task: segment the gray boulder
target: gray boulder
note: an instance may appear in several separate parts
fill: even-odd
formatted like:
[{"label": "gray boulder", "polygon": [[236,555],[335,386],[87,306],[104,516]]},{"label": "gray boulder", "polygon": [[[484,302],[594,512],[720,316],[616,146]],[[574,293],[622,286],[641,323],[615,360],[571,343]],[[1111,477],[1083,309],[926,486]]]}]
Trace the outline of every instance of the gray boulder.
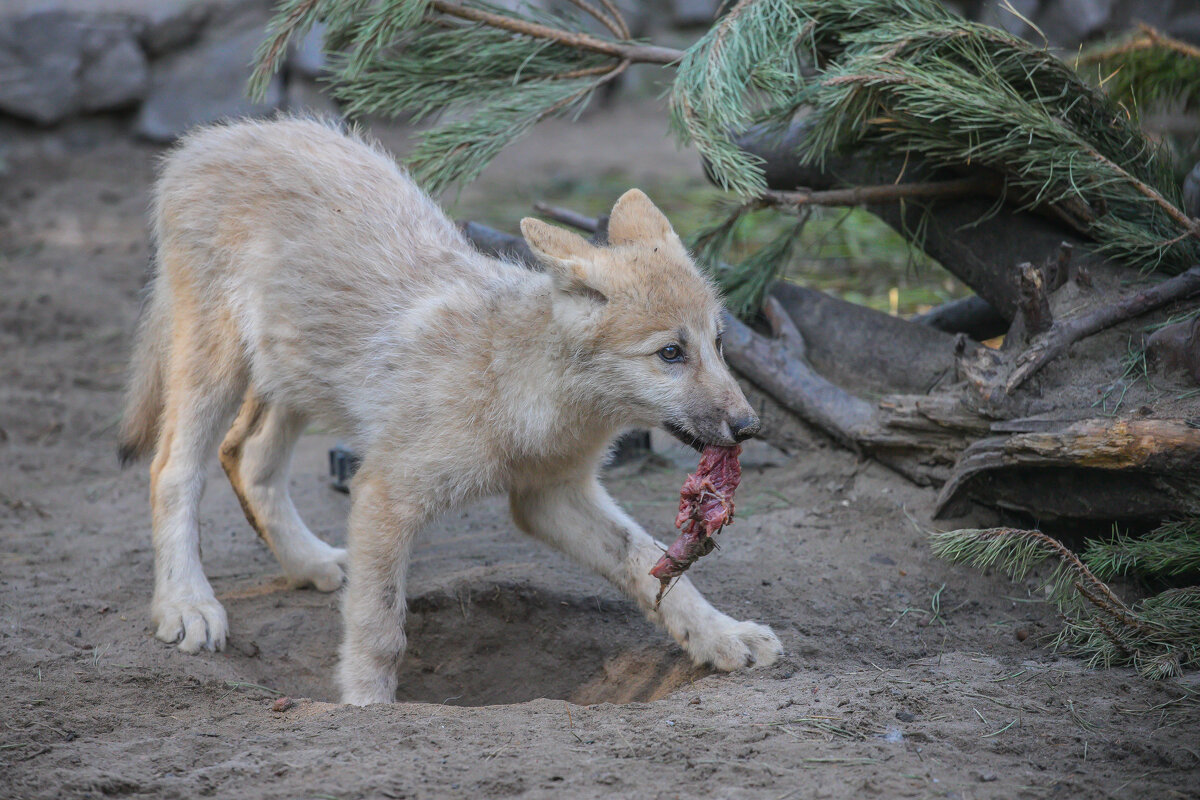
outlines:
[{"label": "gray boulder", "polygon": [[1182,185],[1183,203],[1183,210],[1189,217],[1200,218],[1200,163],[1196,163],[1185,177]]},{"label": "gray boulder", "polygon": [[246,94],[247,82],[251,72],[254,53],[265,36],[262,26],[251,25],[241,29],[236,28],[214,31],[196,46],[155,62],[149,95],[141,107],[135,125],[137,135],[156,141],[172,141],[193,126],[230,118],[265,116],[280,106],[284,98],[282,77],[273,79],[262,102],[252,101]]},{"label": "gray boulder", "polygon": [[89,15],[63,11],[47,11],[0,19],[0,109],[15,116],[43,124],[53,124],[74,114],[120,108],[132,105],[145,95],[148,82],[148,69],[145,57],[136,39],[132,22],[123,17]]},{"label": "gray boulder", "polygon": [[307,78],[314,79],[322,76],[327,65],[323,48],[326,26],[322,23],[318,23],[302,37],[292,42],[289,46],[289,55],[287,65],[289,70]]},{"label": "gray boulder", "polygon": [[162,0],[139,12],[137,16],[142,24],[139,38],[144,49],[152,57],[158,57],[195,41],[212,15],[215,3],[211,0]]},{"label": "gray boulder", "polygon": [[704,25],[712,25],[720,0],[672,0],[672,14],[675,24],[683,26]]},{"label": "gray boulder", "polygon": [[1059,46],[1069,46],[1076,43],[1086,41],[1104,32],[1113,17],[1115,0],[1058,0],[1044,9],[1037,23],[1052,44]]}]

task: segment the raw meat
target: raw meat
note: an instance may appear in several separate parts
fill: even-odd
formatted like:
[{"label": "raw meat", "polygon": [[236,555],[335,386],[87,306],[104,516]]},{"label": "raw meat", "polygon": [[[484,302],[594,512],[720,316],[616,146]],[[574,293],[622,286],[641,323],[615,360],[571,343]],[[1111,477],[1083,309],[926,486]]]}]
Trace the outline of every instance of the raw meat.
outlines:
[{"label": "raw meat", "polygon": [[689,475],[682,488],[679,510],[675,523],[682,532],[649,572],[661,582],[657,600],[660,601],[670,580],[684,573],[696,560],[712,551],[717,546],[712,536],[734,517],[733,495],[741,476],[739,458],[741,445],[731,447],[705,446],[696,474]]}]

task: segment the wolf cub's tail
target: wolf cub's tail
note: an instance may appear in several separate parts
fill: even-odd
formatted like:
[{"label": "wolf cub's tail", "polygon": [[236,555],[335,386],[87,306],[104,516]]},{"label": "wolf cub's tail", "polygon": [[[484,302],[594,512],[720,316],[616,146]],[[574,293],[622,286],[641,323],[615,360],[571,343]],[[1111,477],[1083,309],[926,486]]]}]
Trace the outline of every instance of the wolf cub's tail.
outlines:
[{"label": "wolf cub's tail", "polygon": [[123,467],[152,452],[157,440],[164,403],[166,364],[170,342],[170,309],[169,298],[157,275],[153,275],[147,287],[141,315],[135,335],[126,400],[120,425],[118,456]]}]

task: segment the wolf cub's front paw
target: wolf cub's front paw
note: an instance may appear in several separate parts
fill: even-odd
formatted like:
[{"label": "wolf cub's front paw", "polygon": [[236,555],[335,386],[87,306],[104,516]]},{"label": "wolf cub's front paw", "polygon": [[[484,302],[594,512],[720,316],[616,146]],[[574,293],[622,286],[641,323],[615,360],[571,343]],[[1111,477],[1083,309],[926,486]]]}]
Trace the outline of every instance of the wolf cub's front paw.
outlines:
[{"label": "wolf cub's front paw", "polygon": [[756,666],[763,667],[771,665],[782,652],[782,646],[778,638],[769,627],[750,621],[737,621],[726,617],[701,634],[693,633],[686,648],[696,664],[709,664],[719,671],[729,671]]},{"label": "wolf cub's front paw", "polygon": [[207,597],[172,598],[154,599],[152,617],[157,627],[156,638],[169,643],[177,643],[180,650],[186,653],[194,653],[203,648],[212,651],[219,651],[224,647],[228,629],[226,613],[220,603],[211,594]]}]

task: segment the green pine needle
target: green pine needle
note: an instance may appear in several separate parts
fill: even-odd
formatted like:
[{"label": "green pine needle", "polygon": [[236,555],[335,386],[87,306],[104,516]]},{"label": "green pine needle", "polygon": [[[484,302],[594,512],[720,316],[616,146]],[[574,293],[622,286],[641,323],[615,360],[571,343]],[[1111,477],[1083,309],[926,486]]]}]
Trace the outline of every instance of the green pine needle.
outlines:
[{"label": "green pine needle", "polygon": [[[754,124],[783,129],[803,110],[812,128],[796,157],[818,162],[835,152],[865,145],[941,168],[985,167],[1006,179],[1005,196],[1029,207],[1052,205],[1095,239],[1104,253],[1138,268],[1179,272],[1200,261],[1200,242],[1182,216],[1169,158],[1143,135],[1125,106],[1087,83],[1057,57],[995,28],[966,22],[934,0],[740,0],[679,60],[670,96],[671,127],[679,139],[698,148],[716,182],[751,202],[766,188],[762,162],[736,146],[733,135]],[[431,192],[476,178],[497,153],[547,116],[576,113],[594,90],[620,71],[617,58],[534,37],[471,23],[435,11],[430,0],[281,0],[259,57],[251,88],[261,94],[282,59],[289,41],[323,20],[334,93],[352,114],[443,116],[447,121],[422,135],[411,161],[414,172]],[[1127,83],[1137,103],[1175,91],[1200,92],[1197,64],[1142,50],[1109,55],[1124,65],[1107,83],[1115,92]],[[756,314],[759,288],[777,274],[790,250],[786,236],[720,279],[745,314]],[[522,6],[517,10],[477,0],[459,0],[461,5],[514,20],[582,33],[581,21]],[[714,264],[721,259],[720,239],[704,255]]]},{"label": "green pine needle", "polygon": [[1139,116],[1169,104],[1188,111],[1200,107],[1200,50],[1180,43],[1174,43],[1149,29],[1142,28],[1113,41],[1095,45],[1082,52],[1077,59],[1079,71],[1104,89],[1106,93],[1131,113]]},{"label": "green pine needle", "polygon": [[1129,665],[1153,680],[1178,675],[1185,669],[1200,666],[1200,586],[1168,590],[1127,607],[1099,577],[1137,572],[1144,575],[1175,576],[1196,571],[1200,561],[1200,519],[1164,525],[1140,540],[1118,536],[1106,544],[1089,547],[1086,565],[1059,542],[1040,532],[1011,529],[962,530],[930,534],[935,555],[982,569],[996,567],[1017,581],[1025,579],[1036,566],[1050,559],[1055,564],[1042,585],[1048,599],[1063,612],[1063,626],[1054,645],[1089,660],[1091,666]]},{"label": "green pine needle", "polygon": [[1099,579],[1105,580],[1136,573],[1145,576],[1175,578],[1185,575],[1200,576],[1200,518],[1168,523],[1141,537],[1134,537],[1117,532],[1107,541],[1090,541],[1082,559]]}]

